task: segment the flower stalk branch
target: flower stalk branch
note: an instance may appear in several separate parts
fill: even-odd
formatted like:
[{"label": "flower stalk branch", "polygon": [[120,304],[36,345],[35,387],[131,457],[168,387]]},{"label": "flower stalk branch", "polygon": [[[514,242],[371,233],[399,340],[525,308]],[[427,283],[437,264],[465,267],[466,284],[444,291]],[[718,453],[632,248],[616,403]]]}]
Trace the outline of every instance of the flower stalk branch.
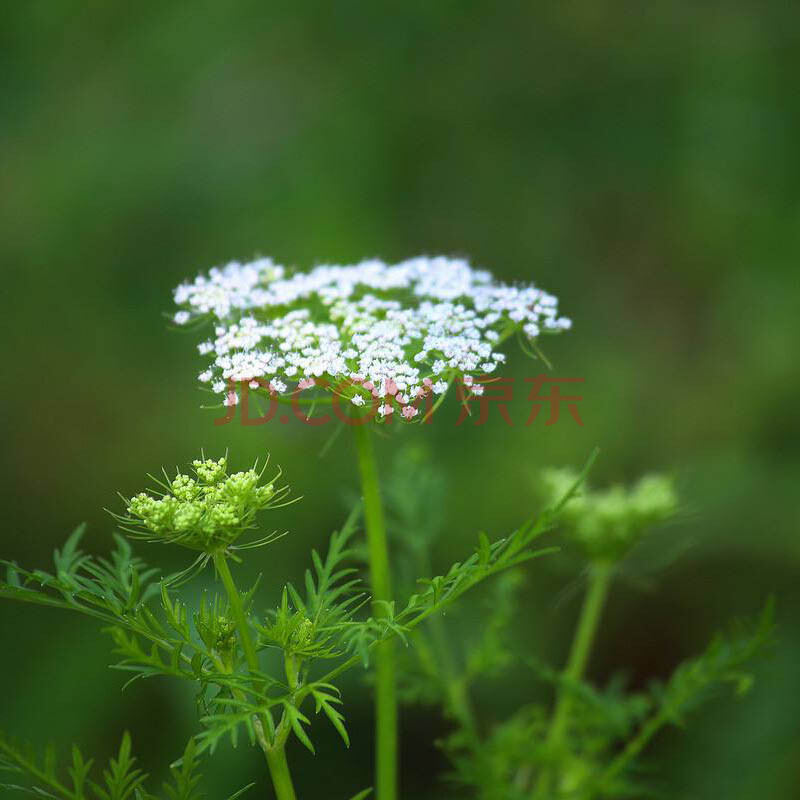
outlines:
[{"label": "flower stalk branch", "polygon": [[[359,425],[354,428],[366,523],[374,613],[379,619],[387,615],[386,603],[390,602],[392,595],[386,529],[373,444],[367,425]],[[397,792],[398,747],[394,641],[388,640],[377,645],[375,656],[376,762],[376,787],[378,800],[395,800]]]},{"label": "flower stalk branch", "polygon": [[[562,684],[558,694],[552,719],[546,739],[546,749],[553,754],[559,751],[570,718],[574,687],[583,678],[613,576],[613,562],[600,561],[590,565],[589,582],[566,666],[562,674]],[[537,787],[536,797],[546,797],[550,787],[551,773],[545,769],[541,775]]]},{"label": "flower stalk branch", "polygon": [[[254,674],[258,672],[258,658],[240,594],[235,584],[224,552],[217,552],[214,556],[215,567],[227,593],[232,615],[236,624],[241,644],[249,670]],[[271,745],[266,739],[261,720],[256,720],[256,724],[259,742],[265,754],[277,800],[297,800],[285,752],[285,736],[276,738]]]}]

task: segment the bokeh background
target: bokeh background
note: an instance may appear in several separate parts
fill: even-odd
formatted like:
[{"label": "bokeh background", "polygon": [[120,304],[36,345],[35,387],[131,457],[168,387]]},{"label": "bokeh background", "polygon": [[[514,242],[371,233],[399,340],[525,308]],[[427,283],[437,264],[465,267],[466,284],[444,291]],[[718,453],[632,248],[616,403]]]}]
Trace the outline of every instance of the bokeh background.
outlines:
[{"label": "bokeh background", "polygon": [[[736,800],[800,798],[800,603],[798,341],[800,238],[800,8],[780,0],[528,3],[408,2],[401,4],[234,2],[115,3],[30,0],[0,10],[0,245],[3,360],[0,553],[28,566],[42,566],[77,522],[89,522],[88,548],[106,551],[117,493],[140,489],[145,472],[227,448],[242,466],[269,450],[304,501],[279,515],[292,534],[258,556],[268,602],[342,519],[357,484],[347,434],[320,455],[331,429],[298,425],[215,428],[196,385],[196,337],[167,329],[173,286],[213,265],[263,254],[299,267],[376,256],[395,261],[420,253],[461,254],[507,281],[533,281],[558,295],[574,331],[545,343],[556,376],[584,376],[581,428],[566,415],[553,427],[523,425],[530,407],[518,387],[509,428],[495,412],[487,425],[455,427],[456,402],[446,405],[436,423],[379,442],[384,469],[410,442],[445,479],[446,530],[434,551],[438,567],[467,552],[478,529],[500,536],[537,508],[536,473],[546,465],[581,465],[594,445],[603,448],[592,482],[629,481],[648,469],[675,472],[684,502],[682,518],[659,537],[657,571],[640,564],[617,582],[590,672],[599,682],[623,668],[635,687],[666,674],[732,616],[756,612],[769,592],[779,600],[780,642],[758,668],[755,691],[737,702],[725,695],[700,711],[687,731],[664,733],[648,754],[658,785],[668,796]],[[108,755],[127,727],[146,768],[159,777],[194,728],[193,701],[162,681],[140,684],[120,696],[121,675],[108,669],[110,644],[89,620],[6,604],[0,606],[0,728],[38,744],[78,742],[93,754]],[[290,752],[301,797],[346,797],[370,782],[371,714],[367,690],[355,679],[346,688],[353,746],[348,752],[321,724],[316,759],[294,744]],[[521,601],[517,635],[542,656],[563,660],[580,595],[581,577],[553,562],[532,565]],[[435,709],[414,706],[404,711],[406,797],[447,797],[434,775],[444,764],[430,740],[448,729]],[[262,761],[245,749],[208,766],[209,797],[266,777]],[[535,696],[538,688],[516,679],[499,682],[481,702],[485,720]],[[516,353],[509,369],[518,382],[542,368]]]}]

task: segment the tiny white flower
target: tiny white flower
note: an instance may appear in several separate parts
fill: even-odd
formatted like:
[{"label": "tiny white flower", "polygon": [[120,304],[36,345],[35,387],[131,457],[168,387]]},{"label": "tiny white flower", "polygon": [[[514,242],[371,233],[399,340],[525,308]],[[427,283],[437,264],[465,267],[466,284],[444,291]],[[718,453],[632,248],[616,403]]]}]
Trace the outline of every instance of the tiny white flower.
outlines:
[{"label": "tiny white flower", "polygon": [[359,408],[365,404],[365,400],[364,396],[360,394],[355,394],[351,399],[351,403]]},{"label": "tiny white flower", "polygon": [[187,311],[179,311],[174,314],[173,320],[176,324],[180,325],[184,325],[190,321],[191,317],[190,313]]},{"label": "tiny white flower", "polygon": [[523,330],[528,337],[534,338],[538,336],[540,332],[539,328],[536,324],[532,323],[527,323],[523,328]]}]

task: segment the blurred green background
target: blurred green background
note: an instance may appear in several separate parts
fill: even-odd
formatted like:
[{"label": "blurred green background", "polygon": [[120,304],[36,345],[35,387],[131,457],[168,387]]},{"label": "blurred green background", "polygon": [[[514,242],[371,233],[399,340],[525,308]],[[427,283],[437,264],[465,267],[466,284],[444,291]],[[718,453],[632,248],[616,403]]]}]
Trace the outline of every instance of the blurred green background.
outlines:
[{"label": "blurred green background", "polygon": [[[461,254],[507,281],[531,280],[557,295],[575,330],[544,343],[557,376],[584,376],[581,428],[565,413],[557,426],[523,425],[530,407],[519,387],[509,428],[495,412],[487,425],[454,427],[458,408],[451,399],[436,423],[379,442],[385,468],[406,441],[424,447],[447,483],[447,533],[437,547],[438,567],[468,551],[479,528],[500,537],[536,508],[535,473],[546,465],[580,465],[596,443],[603,449],[592,482],[630,481],[647,469],[674,471],[686,506],[682,519],[661,536],[660,556],[683,553],[653,576],[636,569],[617,583],[591,672],[599,681],[624,667],[635,687],[666,675],[733,615],[756,612],[770,591],[779,599],[780,640],[751,694],[737,703],[725,696],[702,710],[686,733],[665,733],[648,754],[658,786],[671,796],[728,800],[800,797],[800,603],[798,341],[800,238],[800,7],[777,0],[528,3],[408,2],[402,4],[233,2],[117,3],[28,0],[0,10],[0,251],[4,357],[1,554],[29,566],[46,566],[51,552],[82,519],[89,523],[88,547],[104,552],[113,526],[102,509],[141,487],[145,472],[225,449],[243,466],[268,450],[306,501],[280,513],[274,524],[293,533],[259,555],[267,602],[342,519],[357,483],[347,434],[319,457],[330,431],[297,424],[215,428],[196,385],[196,336],[166,329],[174,285],[213,265],[263,254],[298,267],[378,256],[395,261],[420,253]],[[0,606],[0,727],[36,744],[77,742],[103,757],[127,727],[147,769],[161,776],[194,727],[192,700],[164,682],[140,683],[120,697],[121,675],[108,669],[110,643],[89,620],[6,604]],[[321,725],[316,760],[294,743],[290,755],[301,797],[346,797],[370,782],[371,714],[367,690],[357,680],[345,687],[353,746],[348,751]],[[531,566],[518,622],[520,638],[555,660],[563,659],[581,590],[580,577],[543,560]],[[407,798],[445,796],[434,775],[444,765],[431,740],[448,728],[434,709],[405,710],[403,747]],[[208,767],[210,797],[267,776],[259,757],[245,749]],[[535,689],[515,680],[493,687],[485,718],[533,697]],[[541,367],[516,353],[509,367],[518,382]],[[146,557],[180,557],[151,549]]]}]

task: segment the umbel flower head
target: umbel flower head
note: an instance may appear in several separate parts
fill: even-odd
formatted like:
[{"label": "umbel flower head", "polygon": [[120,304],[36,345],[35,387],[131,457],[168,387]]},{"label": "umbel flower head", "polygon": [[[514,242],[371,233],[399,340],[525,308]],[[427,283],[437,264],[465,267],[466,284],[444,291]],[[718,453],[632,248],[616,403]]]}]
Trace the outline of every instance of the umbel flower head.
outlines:
[{"label": "umbel flower head", "polygon": [[[676,513],[678,502],[672,479],[664,475],[645,475],[631,489],[616,485],[604,490],[590,491],[586,485],[566,505],[561,513],[561,518],[566,534],[581,547],[591,560],[616,560],[624,556],[650,527],[666,520]],[[568,469],[549,469],[543,473],[543,483],[549,499],[561,498],[578,479],[577,474]]]},{"label": "umbel flower head", "polygon": [[474,378],[493,373],[506,358],[497,348],[514,333],[533,341],[542,334],[567,330],[571,321],[558,315],[557,298],[533,286],[510,286],[494,280],[489,272],[471,268],[466,261],[441,257],[420,257],[392,265],[374,259],[349,266],[319,266],[307,272],[291,271],[264,258],[244,265],[234,261],[175,289],[175,301],[180,308],[173,320],[180,325],[207,318],[215,322],[214,337],[199,344],[199,352],[212,360],[198,378],[231,406],[239,401],[231,385],[245,382],[253,388],[263,386],[279,396],[295,385],[300,389],[325,383],[355,405],[378,404],[381,417],[393,412],[392,400],[399,403],[405,420],[417,416],[418,398],[442,395],[457,377],[476,395],[483,391]]},{"label": "umbel flower head", "polygon": [[226,456],[217,460],[201,458],[192,462],[192,476],[178,472],[173,479],[164,472],[164,481],[150,476],[159,488],[146,492],[140,492],[129,500],[125,498],[126,514],[115,516],[129,535],[155,542],[174,543],[209,554],[258,546],[276,539],[276,533],[246,544],[234,546],[243,533],[256,527],[256,516],[260,511],[282,505],[289,487],[275,488],[280,472],[266,483],[261,481],[266,465],[259,470],[257,464],[250,470],[228,474]]}]

